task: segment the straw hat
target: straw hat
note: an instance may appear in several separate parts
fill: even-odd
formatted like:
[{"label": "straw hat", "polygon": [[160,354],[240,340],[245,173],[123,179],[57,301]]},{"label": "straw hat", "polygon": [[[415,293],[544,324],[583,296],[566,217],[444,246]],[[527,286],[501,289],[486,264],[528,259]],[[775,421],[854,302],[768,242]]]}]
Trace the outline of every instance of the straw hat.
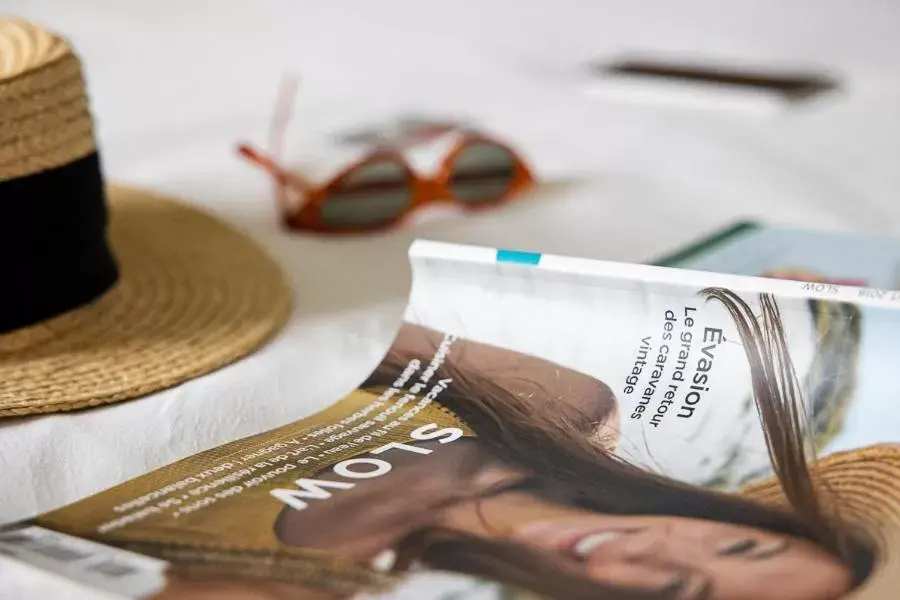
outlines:
[{"label": "straw hat", "polygon": [[[826,503],[835,507],[841,516],[864,530],[877,544],[879,553],[871,576],[858,588],[845,597],[855,600],[895,600],[900,586],[900,444],[883,444],[833,454],[820,460],[816,471]],[[772,480],[747,487],[743,494],[756,501],[785,505],[787,501],[777,481]]]},{"label": "straw hat", "polygon": [[0,18],[0,417],[69,410],[115,402],[167,388],[230,363],[256,349],[283,324],[289,310],[290,292],[278,267],[246,237],[215,218],[173,200],[148,192],[104,184],[80,62],[66,40],[26,21]]}]

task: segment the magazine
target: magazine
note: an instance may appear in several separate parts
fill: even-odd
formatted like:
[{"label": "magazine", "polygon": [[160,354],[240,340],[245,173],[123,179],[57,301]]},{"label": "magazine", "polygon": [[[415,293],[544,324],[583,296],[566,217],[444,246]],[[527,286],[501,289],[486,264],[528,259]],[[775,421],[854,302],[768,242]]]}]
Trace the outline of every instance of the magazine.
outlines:
[{"label": "magazine", "polygon": [[[866,240],[825,235],[820,249],[793,233],[745,224],[661,263],[692,268],[636,265],[417,240],[409,251],[414,280],[403,322],[388,352],[365,381],[326,410],[294,423],[194,455],[68,506],[0,529],[0,581],[38,597],[175,599],[223,597],[317,600],[487,600],[576,597],[574,588],[621,593],[668,590],[673,598],[745,598],[750,588],[764,597],[789,597],[769,590],[771,566],[818,574],[807,583],[814,587],[832,565],[814,550],[716,515],[706,491],[736,491],[773,473],[753,393],[763,381],[777,381],[779,393],[803,402],[816,452],[896,440],[900,416],[887,402],[900,387],[890,340],[900,338],[900,293],[876,286],[900,256],[900,243],[866,246]],[[695,508],[693,518],[671,516],[675,496]],[[717,557],[741,555],[755,560],[711,568]],[[653,548],[654,561],[644,562],[631,553]]]}]

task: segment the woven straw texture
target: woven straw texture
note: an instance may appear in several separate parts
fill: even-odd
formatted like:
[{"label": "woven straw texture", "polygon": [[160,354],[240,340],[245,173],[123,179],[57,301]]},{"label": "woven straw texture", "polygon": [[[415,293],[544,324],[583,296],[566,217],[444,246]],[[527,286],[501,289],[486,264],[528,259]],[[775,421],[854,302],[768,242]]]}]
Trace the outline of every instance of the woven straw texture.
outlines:
[{"label": "woven straw texture", "polygon": [[66,164],[93,152],[96,148],[92,122],[80,62],[65,40],[30,23],[20,20],[0,19],[0,180],[19,177]]},{"label": "woven straw texture", "polygon": [[[110,241],[122,274],[114,287],[94,302],[47,321],[0,336],[0,417],[71,410],[124,400],[167,388],[232,362],[257,348],[283,324],[289,311],[290,291],[279,269],[251,240],[214,218],[171,199],[136,190],[110,186]],[[80,63],[66,41],[25,21],[0,19],[0,180],[16,178],[70,163],[93,152],[96,147]]]},{"label": "woven straw texture", "polygon": [[[830,498],[841,516],[859,525],[879,543],[880,555],[874,574],[859,588],[845,597],[855,600],[897,600],[900,596],[900,445],[878,445],[862,449],[834,454],[819,461],[817,471],[820,475],[825,498]],[[779,485],[772,481],[749,487],[744,494],[760,501],[784,504],[785,500]]]},{"label": "woven straw texture", "polygon": [[260,346],[283,323],[289,311],[290,291],[279,269],[250,239],[214,218],[172,200],[131,189],[110,188],[111,223],[110,240],[120,266],[120,282],[95,302],[37,325],[0,336],[0,417],[78,409],[132,398],[177,384],[232,362]]}]

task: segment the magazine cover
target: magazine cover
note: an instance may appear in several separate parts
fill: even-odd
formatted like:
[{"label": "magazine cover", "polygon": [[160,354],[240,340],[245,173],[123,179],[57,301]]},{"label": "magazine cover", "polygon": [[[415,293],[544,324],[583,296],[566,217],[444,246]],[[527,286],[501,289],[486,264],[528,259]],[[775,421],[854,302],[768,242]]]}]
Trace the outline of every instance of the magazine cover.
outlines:
[{"label": "magazine cover", "polygon": [[[409,250],[414,282],[403,322],[387,354],[364,382],[325,411],[288,425],[195,455],[60,509],[0,530],[0,567],[36,588],[69,585],[68,598],[92,591],[94,597],[158,599],[259,598],[405,600],[585,598],[829,599],[850,589],[861,576],[783,523],[779,514],[730,494],[773,473],[766,442],[778,444],[760,424],[760,396],[775,398],[781,411],[802,404],[808,418],[799,419],[818,452],[896,440],[900,418],[889,404],[900,384],[889,340],[900,339],[900,292],[834,283],[836,277],[879,282],[900,245],[872,255],[869,273],[841,273],[798,281],[794,269],[813,274],[826,267],[790,251],[790,234],[769,263],[750,263],[748,245],[779,248],[758,229],[751,226],[707,243],[708,251],[667,259],[697,270],[623,264],[417,240]],[[709,269],[765,276],[727,275]]]}]

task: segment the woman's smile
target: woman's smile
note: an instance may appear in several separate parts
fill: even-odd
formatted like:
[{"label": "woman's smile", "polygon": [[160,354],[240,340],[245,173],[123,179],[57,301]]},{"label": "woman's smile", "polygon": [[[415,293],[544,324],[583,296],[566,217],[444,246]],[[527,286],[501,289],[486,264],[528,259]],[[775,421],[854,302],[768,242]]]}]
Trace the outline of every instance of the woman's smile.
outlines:
[{"label": "woman's smile", "polygon": [[570,543],[570,552],[575,556],[579,558],[583,558],[590,555],[592,551],[602,546],[613,542],[621,538],[625,533],[621,531],[597,531],[582,536],[572,543]]},{"label": "woman's smile", "polygon": [[[662,546],[677,540],[670,539],[671,527],[665,527],[666,531],[657,531],[658,527],[652,526],[632,528],[598,528],[586,518],[560,522],[538,523],[519,532],[519,538],[525,540],[541,538],[537,543],[543,547],[580,559],[610,555],[627,555],[636,557],[663,550]],[[788,538],[776,537],[763,540],[743,535],[710,536],[692,539],[693,550],[721,557],[742,557],[750,559],[759,559],[774,556],[786,550],[789,544]]]}]

